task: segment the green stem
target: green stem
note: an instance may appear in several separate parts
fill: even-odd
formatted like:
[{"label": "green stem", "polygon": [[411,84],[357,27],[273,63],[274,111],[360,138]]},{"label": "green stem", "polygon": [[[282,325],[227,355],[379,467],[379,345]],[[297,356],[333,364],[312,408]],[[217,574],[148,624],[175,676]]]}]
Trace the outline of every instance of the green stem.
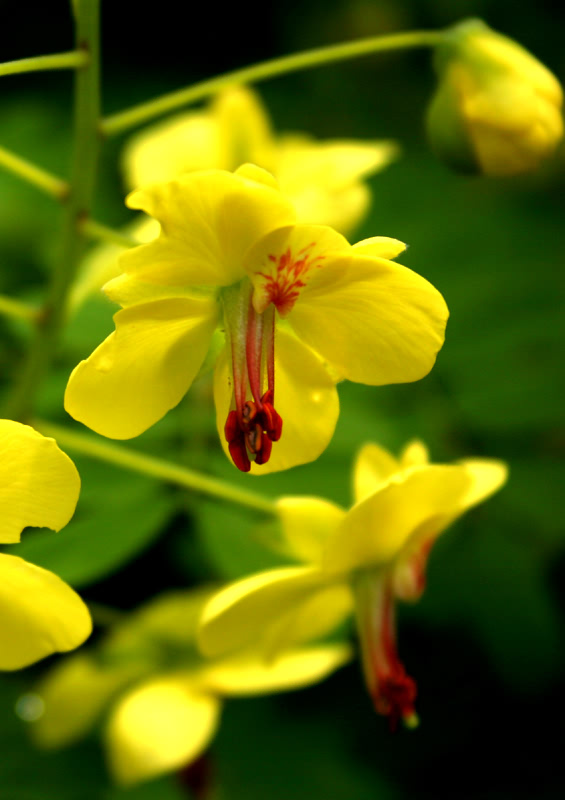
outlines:
[{"label": "green stem", "polygon": [[277,515],[274,503],[255,493],[235,487],[220,480],[158,458],[144,454],[90,435],[78,433],[53,423],[38,420],[33,423],[37,430],[47,436],[55,438],[61,447],[109,463],[219,499],[235,503],[260,513],[272,515]]},{"label": "green stem", "polygon": [[39,310],[21,301],[0,295],[0,314],[11,318],[25,320],[29,322],[32,322],[36,320],[39,314]]},{"label": "green stem", "polygon": [[60,257],[49,283],[45,304],[40,316],[35,336],[8,404],[7,417],[24,421],[30,417],[38,388],[56,351],[60,333],[65,317],[66,302],[85,244],[79,229],[80,221],[89,215],[93,194],[100,141],[99,56],[99,0],[77,0],[74,4],[76,17],[76,49],[84,53],[84,65],[75,72],[74,129],[74,145],[71,163],[70,188],[65,210]]},{"label": "green stem", "polygon": [[104,225],[88,217],[81,222],[80,227],[82,234],[88,238],[102,241],[116,245],[120,247],[127,248],[138,246],[140,242],[131,237],[124,234],[119,231]]},{"label": "green stem", "polygon": [[368,38],[314,49],[274,59],[227,73],[180,90],[162,96],[110,116],[102,121],[102,130],[104,135],[111,136],[121,133],[146,121],[214,94],[229,86],[254,83],[277,76],[375,53],[393,50],[423,47],[433,47],[442,39],[443,33],[431,31],[415,31]]},{"label": "green stem", "polygon": [[12,153],[4,148],[0,147],[0,166],[49,195],[59,200],[63,200],[69,195],[69,185],[64,181],[39,167]]},{"label": "green stem", "polygon": [[27,58],[8,62],[0,63],[0,76],[40,71],[64,69],[77,69],[85,66],[88,62],[88,53],[81,50],[76,50],[57,54]]}]

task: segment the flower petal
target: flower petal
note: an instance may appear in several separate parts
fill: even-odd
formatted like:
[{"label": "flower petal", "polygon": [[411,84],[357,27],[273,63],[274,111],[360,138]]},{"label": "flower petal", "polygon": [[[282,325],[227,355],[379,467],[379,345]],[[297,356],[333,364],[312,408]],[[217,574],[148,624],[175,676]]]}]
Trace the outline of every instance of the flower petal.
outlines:
[{"label": "flower petal", "polygon": [[182,174],[196,170],[228,169],[232,166],[228,160],[219,126],[209,113],[193,112],[179,115],[143,130],[131,138],[124,150],[122,163],[127,185],[133,189],[170,181]]},{"label": "flower petal", "polygon": [[414,439],[408,443],[402,451],[400,457],[400,463],[402,468],[425,465],[429,463],[429,452],[427,446],[420,440]]},{"label": "flower petal", "polygon": [[[410,542],[412,535],[421,533],[423,526],[433,528],[436,534],[464,510],[461,505],[463,499],[471,484],[471,478],[464,466],[430,466],[403,471],[396,480],[391,480],[384,487],[355,505],[349,512],[333,538],[328,542],[323,563],[327,570],[341,573],[364,567],[376,566],[392,562]],[[429,529],[427,535],[434,535]]]},{"label": "flower petal", "polygon": [[398,149],[393,142],[328,141],[320,142],[306,136],[288,135],[282,137],[276,152],[279,167],[275,170],[282,191],[291,198],[296,208],[299,222],[329,225],[345,233],[354,228],[365,213],[370,203],[371,195],[366,186],[361,183],[361,179],[385,167],[397,156]]},{"label": "flower petal", "polygon": [[[251,474],[263,475],[315,460],[324,451],[332,437],[339,413],[339,400],[333,380],[316,354],[290,333],[279,327],[276,332],[275,345],[275,408],[284,421],[281,439],[274,443],[271,456],[268,463],[261,465],[251,464]],[[217,361],[214,383],[218,433],[224,450],[229,458],[229,452],[224,433],[224,427],[232,402],[233,391],[227,352],[225,349]]]},{"label": "flower petal", "polygon": [[129,785],[175,770],[187,765],[201,754],[212,738],[217,728],[221,705],[218,699],[197,689],[193,680],[179,676],[159,679],[143,684],[120,700],[110,717],[105,736],[109,764],[112,774],[120,784]]},{"label": "flower petal", "polygon": [[43,436],[30,427],[10,420],[0,420],[0,506],[2,510],[0,521],[0,543],[14,543],[19,541],[22,529],[27,526],[44,527],[58,530],[66,525],[74,513],[80,490],[80,478],[72,461],[58,447],[54,439]]},{"label": "flower petal", "polygon": [[[105,284],[120,274],[119,257],[124,252],[124,247],[111,243],[104,243],[96,246],[86,254],[80,265],[79,272],[70,292],[68,303],[68,307],[72,312],[76,311],[89,296],[98,293]],[[149,242],[158,236],[160,227],[157,221],[143,214],[139,214],[134,221],[122,229],[123,233],[141,244]]]},{"label": "flower petal", "polygon": [[385,449],[374,443],[368,443],[362,447],[356,458],[354,468],[354,497],[357,502],[371,495],[385,484],[391,476],[399,472],[401,468],[399,462]]},{"label": "flower petal", "polygon": [[104,668],[83,652],[63,660],[53,668],[35,690],[44,703],[44,713],[32,724],[31,733],[34,740],[39,746],[46,748],[58,748],[69,744],[81,738],[92,728],[113,696],[124,686],[137,677],[137,665],[114,665]]},{"label": "flower petal", "polygon": [[442,296],[428,281],[410,270],[385,259],[356,256],[353,247],[349,254],[329,259],[302,291],[299,299],[289,316],[289,322],[300,337],[324,357],[344,377],[357,382],[376,385],[414,381],[426,375],[433,366],[437,352],[443,343],[448,311]]},{"label": "flower petal", "polygon": [[352,658],[352,652],[350,646],[337,644],[306,647],[285,652],[275,659],[266,661],[258,652],[249,651],[243,654],[215,662],[203,671],[202,678],[203,684],[213,693],[222,695],[249,696],[298,689],[321,681]]},{"label": "flower petal", "polygon": [[182,298],[157,301],[130,307],[115,314],[116,331],[101,344],[87,360],[81,362],[71,374],[65,395],[65,407],[69,414],[99,433],[111,438],[125,439],[137,436],[163,417],[166,412],[178,404],[190,386],[204,359],[217,321],[217,305],[211,297],[197,299]]},{"label": "flower petal", "polygon": [[271,230],[295,222],[295,211],[289,200],[281,193],[263,183],[242,176],[216,170],[190,173],[166,184],[160,184],[132,193],[126,201],[130,207],[144,210],[160,222],[162,229],[160,237],[151,243],[131,249],[122,255],[120,263],[123,270],[149,282],[187,286],[201,285],[214,286],[227,286],[241,279],[245,275],[242,264],[245,253],[259,239]]},{"label": "flower petal", "polygon": [[263,572],[233,583],[213,596],[203,610],[198,638],[199,646],[206,655],[211,656],[227,652],[236,648],[254,644],[268,633],[270,626],[276,625],[284,614],[291,612],[314,594],[328,585],[319,569],[308,567],[287,567]]},{"label": "flower petal", "polygon": [[406,250],[406,244],[396,239],[382,236],[376,236],[361,241],[353,245],[353,249],[357,255],[363,255],[387,259],[393,259]]},{"label": "flower petal", "polygon": [[465,467],[472,480],[470,488],[462,500],[462,511],[467,509],[483,501],[504,485],[508,476],[508,467],[504,462],[493,459],[466,459],[457,463]]},{"label": "flower petal", "polygon": [[64,652],[78,647],[90,634],[92,625],[88,609],[77,594],[65,583],[52,573],[16,557],[2,554],[0,558],[0,670],[17,670],[55,652]]},{"label": "flower petal", "polygon": [[285,543],[293,556],[304,562],[316,562],[320,560],[326,541],[334,532],[347,513],[334,503],[315,497],[283,497],[276,501],[277,512],[280,520]]}]

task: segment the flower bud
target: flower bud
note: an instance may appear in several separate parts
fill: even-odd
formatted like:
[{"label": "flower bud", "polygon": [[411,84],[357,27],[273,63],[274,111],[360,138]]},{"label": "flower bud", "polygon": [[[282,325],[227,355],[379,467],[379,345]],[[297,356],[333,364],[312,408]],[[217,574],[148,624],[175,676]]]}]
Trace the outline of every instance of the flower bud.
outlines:
[{"label": "flower bud", "polygon": [[512,40],[493,31],[480,20],[471,19],[451,28],[436,49],[434,65],[439,78],[439,86],[428,111],[427,126],[430,143],[436,154],[450,166],[459,171],[497,176],[512,175],[530,171],[554,151],[564,132],[561,111],[563,92],[555,76],[527,51]]}]

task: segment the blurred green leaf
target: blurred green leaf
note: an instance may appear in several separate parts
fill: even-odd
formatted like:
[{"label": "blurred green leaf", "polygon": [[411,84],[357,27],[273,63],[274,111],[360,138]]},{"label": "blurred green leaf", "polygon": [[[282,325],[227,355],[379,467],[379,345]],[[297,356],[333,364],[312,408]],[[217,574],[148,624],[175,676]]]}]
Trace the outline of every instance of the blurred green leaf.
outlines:
[{"label": "blurred green leaf", "polygon": [[82,588],[116,571],[141,552],[160,535],[174,507],[175,497],[154,480],[116,468],[100,462],[77,458],[75,462],[81,475],[82,485],[81,495],[74,518],[64,529],[57,533],[45,530],[24,533],[21,544],[10,546],[9,552],[51,570],[77,588]]}]

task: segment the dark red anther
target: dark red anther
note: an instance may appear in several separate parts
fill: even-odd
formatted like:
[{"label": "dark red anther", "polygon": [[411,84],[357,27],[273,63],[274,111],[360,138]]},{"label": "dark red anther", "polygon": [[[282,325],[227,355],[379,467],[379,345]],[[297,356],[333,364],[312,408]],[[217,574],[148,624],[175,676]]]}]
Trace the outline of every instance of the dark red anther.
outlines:
[{"label": "dark red anther", "polygon": [[415,682],[405,671],[403,666],[398,662],[396,674],[384,677],[380,682],[377,695],[373,698],[376,711],[381,714],[388,716],[391,730],[395,730],[400,720],[408,720],[415,715],[414,704],[417,694],[417,687]]},{"label": "dark red anther", "polygon": [[255,459],[255,463],[259,464],[263,464],[267,463],[270,457],[272,449],[272,443],[271,439],[267,436],[263,436],[261,449],[256,455]]},{"label": "dark red anther", "polygon": [[257,414],[257,408],[255,403],[251,401],[247,401],[243,406],[242,413],[242,422],[246,425],[251,423],[255,418]]},{"label": "dark red anther", "polygon": [[241,430],[236,410],[233,410],[229,412],[225,425],[224,430],[225,437],[227,442],[230,443],[240,436]]},{"label": "dark red anther", "polygon": [[280,439],[282,432],[282,419],[270,403],[262,401],[263,405],[262,409],[262,413],[265,429],[271,441],[275,442]]},{"label": "dark red anther", "polygon": [[263,435],[261,426],[259,423],[255,423],[253,427],[245,434],[245,438],[248,449],[251,453],[256,454],[261,451]]},{"label": "dark red anther", "polygon": [[246,446],[244,435],[242,431],[240,437],[228,443],[230,455],[236,467],[243,472],[249,472],[251,465]]}]

